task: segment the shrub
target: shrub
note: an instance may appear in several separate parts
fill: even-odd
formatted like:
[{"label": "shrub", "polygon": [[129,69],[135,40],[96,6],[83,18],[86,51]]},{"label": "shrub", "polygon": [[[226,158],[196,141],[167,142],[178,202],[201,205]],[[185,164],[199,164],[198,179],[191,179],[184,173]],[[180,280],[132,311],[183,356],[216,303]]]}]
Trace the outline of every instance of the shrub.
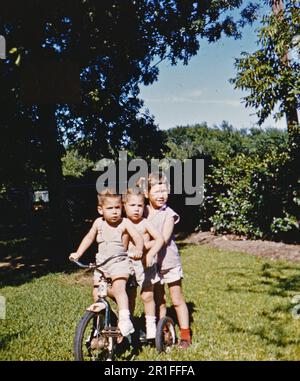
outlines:
[{"label": "shrub", "polygon": [[[297,173],[292,172],[292,162],[288,151],[283,152],[279,149],[273,149],[262,158],[257,155],[248,156],[241,154],[214,167],[209,177],[212,183],[210,201],[213,205],[214,213],[210,216],[210,220],[217,232],[223,233],[227,232],[244,235],[255,238],[281,239],[289,241],[296,241],[299,234],[299,224],[296,218],[299,206],[296,190]],[[222,185],[222,190],[217,189]]]},{"label": "shrub", "polygon": [[178,127],[167,131],[169,152],[168,157],[177,158],[183,160],[187,158],[205,158],[205,192],[204,203],[200,206],[200,210],[197,229],[206,230],[213,226],[215,231],[221,233],[230,233],[246,235],[250,238],[266,238],[291,242],[300,241],[299,227],[300,205],[300,176],[299,165],[292,158],[287,132],[272,128],[266,130],[255,128],[248,130],[235,130],[225,122],[219,127],[208,128],[206,124],[184,127]]}]

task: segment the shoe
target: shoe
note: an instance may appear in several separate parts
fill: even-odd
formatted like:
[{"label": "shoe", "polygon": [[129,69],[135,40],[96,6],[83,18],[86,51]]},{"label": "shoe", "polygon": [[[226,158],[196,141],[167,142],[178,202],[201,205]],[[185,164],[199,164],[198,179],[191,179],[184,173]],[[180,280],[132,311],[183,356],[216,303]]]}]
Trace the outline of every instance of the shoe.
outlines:
[{"label": "shoe", "polygon": [[179,348],[183,349],[187,349],[191,344],[191,340],[180,340],[180,341],[178,345]]},{"label": "shoe", "polygon": [[119,328],[122,335],[123,336],[125,337],[131,334],[135,331],[132,323],[130,319],[121,319],[120,321],[119,319],[118,328]]}]

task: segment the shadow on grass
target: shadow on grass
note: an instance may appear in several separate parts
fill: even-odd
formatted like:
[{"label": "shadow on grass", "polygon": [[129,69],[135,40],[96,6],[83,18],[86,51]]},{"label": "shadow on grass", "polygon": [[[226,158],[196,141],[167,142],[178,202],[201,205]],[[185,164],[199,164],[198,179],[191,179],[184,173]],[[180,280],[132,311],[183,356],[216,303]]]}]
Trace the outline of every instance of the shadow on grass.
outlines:
[{"label": "shadow on grass", "polygon": [[[265,294],[275,296],[286,297],[291,292],[300,294],[300,267],[282,266],[279,264],[272,265],[268,263],[264,263],[258,271],[253,272],[253,269],[242,268],[248,272],[232,271],[227,275],[234,278],[234,284],[227,283],[225,290],[227,292],[243,293],[247,292],[257,294]],[[223,267],[222,270],[228,270],[233,269],[232,267]],[[293,271],[295,274],[288,274],[287,271]],[[240,284],[235,284],[238,280]],[[260,291],[260,286],[264,287]],[[245,278],[248,282],[244,282]],[[253,285],[251,284],[253,279]]]},{"label": "shadow on grass", "polygon": [[[176,312],[174,306],[171,306],[167,308],[167,316],[171,317],[175,324],[179,326],[179,325]],[[186,302],[189,314],[189,318],[190,326],[193,321],[194,321],[193,316],[193,315],[195,311],[195,304],[192,302]]]},{"label": "shadow on grass", "polygon": [[[260,316],[262,316],[262,318],[267,319],[269,320],[269,324],[272,325],[276,322],[276,324],[278,324],[285,325],[287,321],[292,319],[293,318],[293,314],[292,310],[294,306],[291,302],[292,301],[286,301],[286,303],[275,307],[271,310],[265,310],[260,313]],[[300,337],[299,340],[300,342]]]},{"label": "shadow on grass", "polygon": [[[261,280],[261,284],[268,286],[268,291],[269,295],[276,296],[286,297],[291,292],[300,294],[300,268],[296,267],[282,266],[275,266],[273,267],[269,264],[263,264],[260,275],[263,279]],[[298,272],[297,274],[286,274],[285,271],[289,271]]]},{"label": "shadow on grass", "polygon": [[252,329],[239,326],[231,321],[230,321],[219,315],[218,318],[220,320],[226,325],[229,333],[234,334],[244,334],[257,337],[259,340],[263,341],[269,345],[274,345],[280,349],[282,349],[290,345],[300,345],[300,338],[297,337],[293,338],[289,337],[282,323],[281,324],[277,323],[275,324],[273,320],[270,319],[271,321],[263,326],[255,327]]},{"label": "shadow on grass", "polygon": [[24,332],[16,332],[16,333],[4,335],[5,336],[1,336],[0,347],[0,351],[2,351],[6,349],[9,345],[10,342],[13,341],[17,340]]},{"label": "shadow on grass", "polygon": [[[263,294],[268,294],[267,290],[265,289],[257,289],[258,285],[257,281],[257,277],[260,275],[257,273],[250,272],[250,268],[248,273],[238,272],[230,272],[230,281],[228,281],[225,288],[224,289],[220,289],[220,291],[223,291],[233,293],[242,293]],[[232,285],[230,282],[234,277],[234,282]],[[235,284],[238,282],[240,284]],[[262,282],[259,283],[262,284]]]},{"label": "shadow on grass", "polygon": [[146,332],[145,323],[145,315],[143,314],[140,316],[136,316],[132,319],[134,324],[135,332],[131,336],[131,343],[125,338],[122,342],[117,348],[117,356],[124,361],[129,361],[136,357],[142,352],[143,348],[153,346],[155,346],[154,340],[152,343],[146,341],[145,336],[145,330]]},{"label": "shadow on grass", "polygon": [[[118,354],[123,360],[130,361],[136,356],[146,347],[151,348],[149,347],[155,348],[155,341],[146,342],[141,340],[141,336],[145,336],[146,329],[145,326],[145,317],[144,313],[139,316],[135,316],[133,319],[133,323],[135,328],[135,332],[132,336],[132,341],[131,345],[126,339],[118,346]],[[175,325],[178,325],[178,321],[175,309],[173,306],[167,308],[167,315],[173,320]],[[192,302],[187,302],[188,312],[189,310],[190,325],[193,321],[193,314],[195,310],[195,304]]]},{"label": "shadow on grass", "polygon": [[[52,239],[48,236],[31,238],[21,238],[3,241],[0,241],[0,287],[11,286],[19,286],[32,280],[50,273],[63,272],[69,274],[77,271],[79,268],[69,261],[68,257],[78,246],[83,235],[76,233],[77,239],[66,247],[65,242],[59,242]],[[82,262],[87,264],[94,261],[97,250],[96,244],[93,244],[84,255]],[[192,246],[189,244],[181,243],[181,247]]]},{"label": "shadow on grass", "polygon": [[[64,244],[53,240],[49,237],[37,238],[32,239],[24,238],[7,241],[0,241],[0,287],[9,286],[18,286],[37,278],[51,273],[60,272],[65,272],[70,273],[78,270],[67,258],[72,250],[68,250]],[[87,254],[85,258],[88,262],[91,256]]]},{"label": "shadow on grass", "polygon": [[[243,325],[243,323],[238,324],[220,315],[218,317],[227,327],[228,331],[232,334],[244,334],[256,337],[269,345],[275,345],[278,349],[283,349],[288,346],[293,345],[300,346],[300,338],[292,336],[287,327],[287,323],[292,319],[292,312],[293,304],[287,298],[291,293],[300,294],[300,269],[296,267],[284,266],[277,264],[272,265],[265,262],[256,274],[258,280],[254,286],[258,287],[262,286],[263,290],[256,289],[252,289],[251,286],[243,284],[233,287],[228,284],[227,292],[244,292],[265,294],[267,296],[278,296],[284,298],[281,303],[270,310],[266,309],[259,314],[261,318],[256,326],[249,328],[248,324]],[[293,274],[287,273],[293,271]]]},{"label": "shadow on grass", "polygon": [[188,243],[186,243],[182,241],[176,241],[176,245],[177,245],[179,250],[183,250],[188,247],[192,247],[193,245],[196,246],[196,244]]}]

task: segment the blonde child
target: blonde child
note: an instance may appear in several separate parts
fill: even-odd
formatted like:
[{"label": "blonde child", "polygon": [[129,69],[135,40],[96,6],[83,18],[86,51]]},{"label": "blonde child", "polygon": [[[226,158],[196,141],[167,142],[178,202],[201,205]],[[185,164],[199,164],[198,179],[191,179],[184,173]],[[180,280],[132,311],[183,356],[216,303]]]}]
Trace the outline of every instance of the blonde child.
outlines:
[{"label": "blonde child", "polygon": [[[133,272],[136,278],[138,284],[141,288],[141,298],[144,304],[145,317],[146,323],[146,339],[150,340],[155,338],[156,332],[156,319],[155,312],[154,289],[154,284],[159,281],[156,264],[157,254],[162,247],[164,243],[163,239],[161,235],[148,220],[143,217],[145,202],[145,197],[143,192],[132,189],[128,189],[126,193],[123,196],[123,203],[127,218],[132,222],[137,230],[143,237],[145,242],[150,241],[150,236],[153,241],[151,249],[145,251],[141,260],[131,260]],[[134,248],[134,244],[129,240],[128,252],[130,253]]]},{"label": "blonde child", "polygon": [[[122,200],[120,195],[117,195],[112,191],[108,189],[98,194],[98,212],[103,216],[96,219],[87,235],[83,239],[76,252],[68,256],[72,260],[78,260],[96,239],[98,246],[98,252],[96,255],[96,263],[100,264],[110,257],[125,253],[124,243],[127,235],[133,240],[136,248],[132,255],[137,259],[142,257],[143,251],[143,238],[137,231],[132,223],[126,218],[122,218]],[[123,336],[127,336],[134,332],[133,325],[130,319],[130,314],[128,304],[128,297],[126,291],[126,283],[130,273],[130,267],[128,255],[127,257],[119,257],[108,262],[101,269],[106,275],[112,279],[111,295],[115,300],[118,306],[118,311],[119,319],[118,326]],[[95,270],[94,275],[94,283],[93,296],[95,303],[98,298],[97,292],[100,278],[100,272]]]},{"label": "blonde child", "polygon": [[[166,299],[164,283],[168,284],[171,299],[172,303],[175,308],[180,328],[180,333],[181,339],[178,345],[185,350],[191,343],[191,339],[189,325],[189,315],[187,306],[184,299],[181,282],[183,275],[182,265],[178,249],[173,236],[174,225],[179,222],[179,215],[167,206],[169,190],[169,184],[164,174],[152,173],[148,177],[148,185],[146,191],[146,197],[150,200],[146,210],[147,218],[162,235],[164,240],[164,246],[158,254],[158,268],[161,282],[156,284],[155,289],[155,299],[159,312],[160,318],[166,315]],[[151,241],[145,244],[148,249],[153,245],[153,244]]]}]

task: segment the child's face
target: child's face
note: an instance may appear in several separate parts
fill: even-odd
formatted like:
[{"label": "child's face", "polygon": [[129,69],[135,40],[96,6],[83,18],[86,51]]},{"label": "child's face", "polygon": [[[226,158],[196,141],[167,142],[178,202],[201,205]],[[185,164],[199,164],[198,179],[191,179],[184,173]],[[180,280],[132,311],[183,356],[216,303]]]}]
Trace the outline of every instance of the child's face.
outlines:
[{"label": "child's face", "polygon": [[98,209],[99,213],[103,215],[104,220],[108,222],[109,223],[114,224],[118,223],[121,218],[121,214],[122,208],[121,200],[117,198],[108,198],[104,201],[103,205],[98,207]]},{"label": "child's face", "polygon": [[127,218],[134,222],[137,222],[142,218],[144,209],[144,201],[142,196],[136,195],[129,195],[128,197],[127,195],[127,200],[124,204],[124,208],[126,213]]},{"label": "child's face", "polygon": [[149,201],[152,206],[157,209],[162,207],[167,202],[168,198],[168,189],[167,185],[163,184],[156,184],[151,187],[151,189],[148,194]]}]

